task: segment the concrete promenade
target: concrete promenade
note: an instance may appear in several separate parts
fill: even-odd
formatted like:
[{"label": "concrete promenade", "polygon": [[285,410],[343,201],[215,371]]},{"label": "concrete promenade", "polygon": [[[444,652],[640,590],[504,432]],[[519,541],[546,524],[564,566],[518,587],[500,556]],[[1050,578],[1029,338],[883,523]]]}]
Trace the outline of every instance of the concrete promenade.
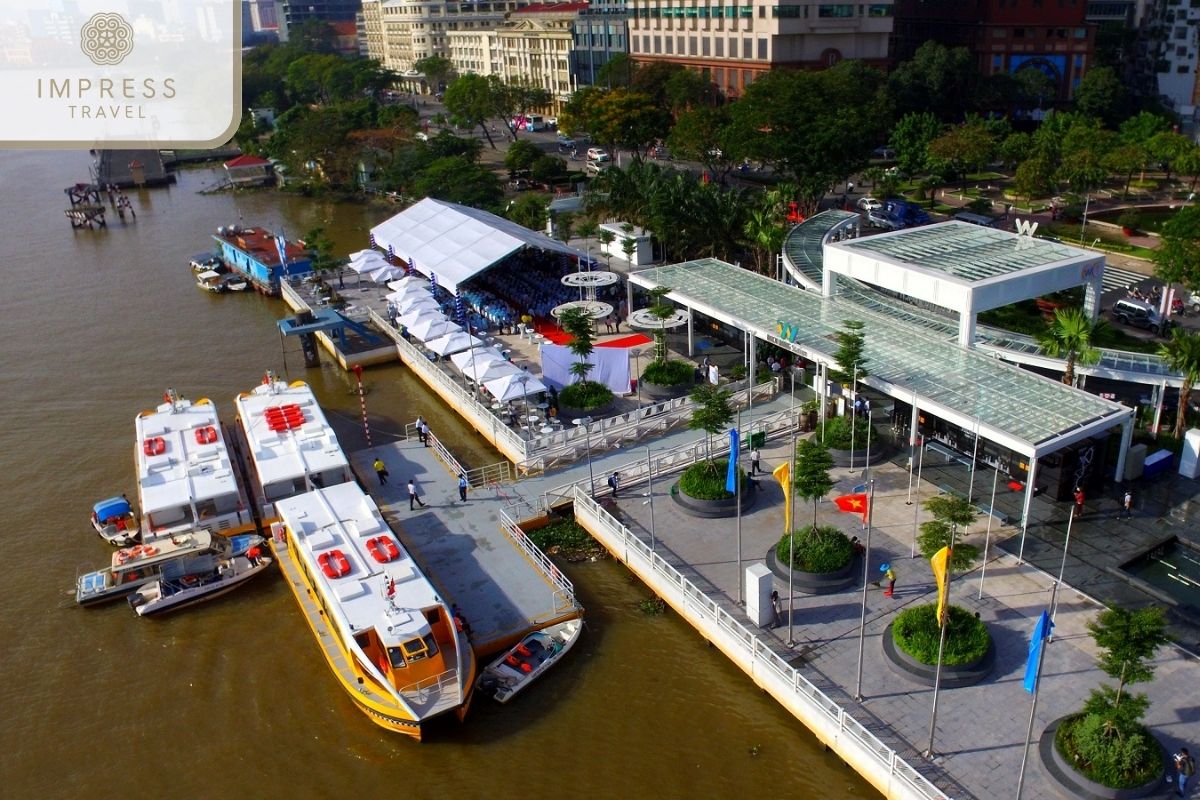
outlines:
[{"label": "concrete promenade", "polygon": [[[907,505],[909,474],[904,468],[890,463],[874,469],[875,491],[870,572],[875,577],[881,561],[892,562],[899,576],[894,600],[875,588],[869,590],[861,704],[854,702],[862,587],[827,596],[797,595],[792,599],[794,647],[788,647],[789,625],[761,631],[774,651],[801,664],[805,675],[911,762],[920,763],[929,741],[933,689],[912,684],[892,673],[881,657],[881,634],[902,608],[936,600],[931,570],[924,559],[911,557],[916,505]],[[1065,513],[1067,505],[1038,500],[1027,548],[1035,564],[1020,565],[1014,556],[995,546],[998,539],[1013,540],[1021,531],[992,522],[992,541],[983,592],[979,598],[981,567],[954,577],[952,601],[976,612],[989,624],[998,649],[994,674],[976,686],[941,690],[929,777],[952,797],[1014,798],[1032,697],[1021,687],[1027,649],[1035,618],[1049,604],[1054,577],[1037,568],[1053,560],[1053,534],[1038,539],[1032,531],[1055,530],[1048,518]],[[1097,512],[1074,526],[1071,547],[1085,558],[1070,557],[1065,587],[1059,594],[1056,636],[1047,649],[1034,737],[1052,720],[1079,709],[1091,689],[1108,679],[1095,667],[1093,643],[1085,628],[1101,607],[1071,587],[1073,577],[1087,590],[1096,568],[1085,561],[1088,552],[1104,551],[1113,522],[1101,511],[1108,503],[1096,502]],[[669,498],[670,480],[655,486],[654,526],[657,551],[734,615],[746,619],[738,606],[735,520],[701,521],[684,514]],[[1150,695],[1152,705],[1146,721],[1168,749],[1200,739],[1200,708],[1193,701],[1200,661],[1172,646],[1160,651],[1155,681],[1135,688]],[[763,493],[742,522],[742,567],[761,560],[783,533],[783,494],[770,475],[758,479]],[[616,502],[623,523],[649,543],[651,522],[644,484]],[[834,524],[849,534],[865,536],[856,516],[838,513],[832,503],[821,502],[818,512],[821,524]],[[1054,797],[1032,749],[1023,797]],[[769,470],[787,458],[788,442],[776,441],[763,450],[763,467]],[[848,493],[865,478],[841,469],[833,495]],[[976,475],[975,497],[987,502],[991,491],[991,473]],[[988,517],[983,514],[966,539],[982,548]],[[812,505],[798,502],[795,519],[800,525],[812,519]],[[919,497],[924,500],[939,491],[938,481],[924,480]],[[1152,518],[1140,517],[1132,525],[1147,529],[1158,527]],[[786,580],[776,581],[786,609],[789,605]]]}]

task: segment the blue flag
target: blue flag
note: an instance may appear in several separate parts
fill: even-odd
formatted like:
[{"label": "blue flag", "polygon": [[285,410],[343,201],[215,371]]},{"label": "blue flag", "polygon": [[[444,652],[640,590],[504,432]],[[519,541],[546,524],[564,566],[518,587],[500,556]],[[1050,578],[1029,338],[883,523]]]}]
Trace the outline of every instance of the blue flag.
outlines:
[{"label": "blue flag", "polygon": [[1030,643],[1024,680],[1024,687],[1027,692],[1033,693],[1036,689],[1039,676],[1039,670],[1042,649],[1046,640],[1050,634],[1054,625],[1047,613],[1044,609],[1034,629],[1032,639]]},{"label": "blue flag", "polygon": [[282,265],[285,269],[288,265],[286,250],[286,240],[282,231],[275,236],[275,244],[279,256],[281,267]]},{"label": "blue flag", "polygon": [[731,429],[729,433],[730,439],[730,450],[728,464],[726,484],[726,491],[734,494],[737,490],[738,456],[740,448],[739,437],[739,432],[735,429]]}]

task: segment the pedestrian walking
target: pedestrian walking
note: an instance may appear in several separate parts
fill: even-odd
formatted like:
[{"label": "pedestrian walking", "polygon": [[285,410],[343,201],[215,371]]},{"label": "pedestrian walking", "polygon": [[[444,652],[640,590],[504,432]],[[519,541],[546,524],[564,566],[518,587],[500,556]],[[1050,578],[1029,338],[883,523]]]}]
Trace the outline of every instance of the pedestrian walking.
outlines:
[{"label": "pedestrian walking", "polygon": [[781,602],[779,594],[777,590],[773,590],[770,595],[770,599],[773,615],[773,628],[778,628],[782,625],[781,606]]},{"label": "pedestrian walking", "polygon": [[1085,494],[1081,487],[1077,486],[1074,491],[1074,512],[1075,516],[1080,516],[1083,514],[1085,498]]},{"label": "pedestrian walking", "polygon": [[[894,597],[894,588],[896,581],[896,574],[890,563],[884,562],[879,568],[882,575],[881,581],[887,581],[888,585],[883,594],[888,597]],[[873,585],[879,586],[881,582],[873,582]]]},{"label": "pedestrian walking", "polygon": [[469,483],[465,473],[460,473],[458,484],[459,497],[462,502],[466,502],[467,498],[467,492],[469,485]]},{"label": "pedestrian walking", "polygon": [[611,498],[616,499],[618,495],[619,485],[619,472],[614,471],[609,478],[607,483],[611,490]]},{"label": "pedestrian walking", "polygon": [[414,425],[415,426],[419,441],[424,445],[425,443],[424,424],[423,416],[419,415]]},{"label": "pedestrian walking", "polygon": [[761,471],[760,467],[761,455],[759,449],[755,448],[751,453],[751,476],[755,476]]},{"label": "pedestrian walking", "polygon": [[373,463],[373,467],[377,474],[380,485],[386,485],[389,474],[385,464],[381,458],[377,456]]},{"label": "pedestrian walking", "polygon": [[1125,519],[1130,519],[1132,516],[1133,497],[1131,489],[1127,489],[1124,494],[1122,504],[1122,513]]},{"label": "pedestrian walking", "polygon": [[1195,761],[1190,755],[1187,747],[1182,747],[1178,753],[1174,755],[1174,762],[1177,775],[1177,782],[1178,788],[1176,794],[1180,797],[1185,797],[1187,794],[1187,786],[1191,778],[1195,773]]},{"label": "pedestrian walking", "polygon": [[420,498],[415,480],[416,479],[411,477],[407,485],[407,490],[410,502],[410,511],[415,509],[414,503],[423,507],[427,506]]}]

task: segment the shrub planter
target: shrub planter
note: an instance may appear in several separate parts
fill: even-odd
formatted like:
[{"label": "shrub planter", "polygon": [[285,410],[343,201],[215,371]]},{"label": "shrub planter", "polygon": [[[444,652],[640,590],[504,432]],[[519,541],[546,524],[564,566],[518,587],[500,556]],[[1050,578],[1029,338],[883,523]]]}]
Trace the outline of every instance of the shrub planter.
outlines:
[{"label": "shrub planter", "polygon": [[595,421],[611,414],[616,405],[615,400],[601,406],[588,409],[582,409],[559,405],[558,417],[568,423],[577,418],[592,417]]},{"label": "shrub planter", "polygon": [[869,459],[867,458],[868,452],[866,447],[847,450],[828,449],[835,467],[850,467],[852,463],[856,466],[863,465],[868,463],[872,465],[877,464],[885,460],[888,454],[888,447],[882,442],[872,440]]},{"label": "shrub planter", "polygon": [[[793,589],[802,593],[820,595],[836,593],[851,587],[860,585],[860,579],[862,575],[862,556],[856,552],[850,562],[842,568],[833,572],[823,573],[816,573],[793,569],[791,576]],[[789,571],[786,565],[780,563],[772,545],[765,557],[765,563],[775,577],[786,583],[789,579]]]},{"label": "shrub planter", "polygon": [[1059,751],[1055,744],[1056,735],[1060,725],[1078,715],[1069,715],[1055,720],[1046,727],[1038,741],[1038,753],[1045,773],[1051,785],[1063,798],[1085,798],[1089,800],[1129,800],[1162,794],[1166,785],[1165,778],[1168,769],[1166,752],[1156,738],[1154,740],[1162,751],[1162,768],[1156,776],[1141,786],[1123,789],[1110,788],[1091,780],[1078,772],[1074,768]]},{"label": "shrub planter", "polygon": [[[916,684],[931,687],[935,685],[936,665],[923,664],[895,645],[893,634],[893,624],[888,624],[881,639],[884,657],[892,671]],[[974,685],[980,682],[990,675],[995,665],[995,643],[993,638],[983,656],[971,663],[962,665],[951,665],[943,664],[941,674],[941,687],[952,688]]]},{"label": "shrub planter", "polygon": [[[682,491],[678,481],[671,486],[670,494],[675,503],[688,515],[703,518],[724,518],[736,516],[738,499],[736,495],[716,500],[708,500],[691,497]],[[758,492],[752,480],[748,477],[744,477],[741,489],[741,508],[743,513],[754,505]]]},{"label": "shrub planter", "polygon": [[684,395],[694,387],[695,383],[694,380],[679,384],[663,385],[646,382],[642,382],[642,394],[647,397],[655,399],[670,399]]}]

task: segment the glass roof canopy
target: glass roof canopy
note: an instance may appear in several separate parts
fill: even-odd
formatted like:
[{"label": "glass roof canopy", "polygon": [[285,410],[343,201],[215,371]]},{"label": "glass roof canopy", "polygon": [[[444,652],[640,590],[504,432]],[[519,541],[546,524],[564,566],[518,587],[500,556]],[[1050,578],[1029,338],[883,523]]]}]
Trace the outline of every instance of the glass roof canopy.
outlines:
[{"label": "glass roof canopy", "polygon": [[839,243],[842,247],[915,268],[941,272],[967,283],[982,281],[1027,269],[1079,258],[1094,258],[1094,255],[1047,240],[1013,236],[1007,232],[959,222],[935,226],[909,229],[897,235],[876,236]]},{"label": "glass roof canopy", "polygon": [[835,297],[829,300],[715,259],[704,259],[639,271],[632,276],[635,283],[649,287],[661,285],[672,288],[671,298],[694,309],[757,331],[759,337],[775,336],[779,321],[798,328],[794,344],[831,362],[837,346],[833,338],[849,318],[866,324],[865,350],[871,375],[895,386],[901,399],[909,392],[916,392],[923,407],[939,406],[971,419],[994,434],[987,437],[1033,456],[1048,441],[1087,429],[1101,430],[1121,422],[1130,410],[1001,361],[982,352],[964,349],[934,330],[896,320],[886,310],[872,311],[857,302]]}]

